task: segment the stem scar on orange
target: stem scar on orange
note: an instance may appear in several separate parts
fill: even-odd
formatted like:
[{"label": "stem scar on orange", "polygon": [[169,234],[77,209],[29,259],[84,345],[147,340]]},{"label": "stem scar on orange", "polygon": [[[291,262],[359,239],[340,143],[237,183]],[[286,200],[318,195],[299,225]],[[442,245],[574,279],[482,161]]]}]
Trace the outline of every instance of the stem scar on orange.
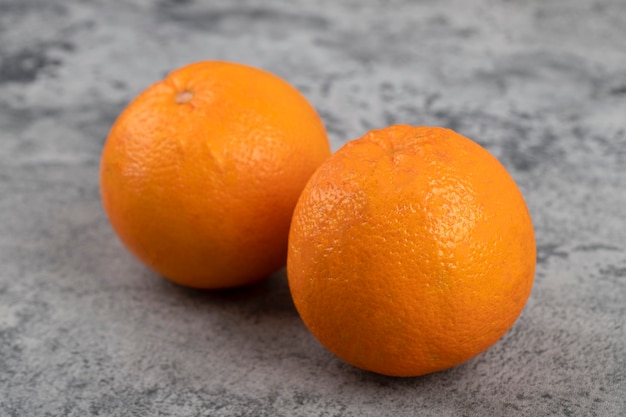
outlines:
[{"label": "stem scar on orange", "polygon": [[418,376],[455,366],[483,352],[505,334],[519,316],[531,292],[536,256],[533,226],[523,197],[514,181],[498,160],[478,144],[448,129],[397,125],[368,133],[360,139],[349,142],[326,161],[309,180],[296,205],[290,230],[287,272],[294,303],[305,325],[322,344],[337,356],[359,368],[391,376]]},{"label": "stem scar on orange", "polygon": [[142,93],[122,112],[109,133],[101,158],[100,182],[103,205],[113,227],[120,239],[131,252],[153,270],[179,284],[200,288],[219,288],[243,285],[266,277],[285,264],[288,232],[293,208],[302,189],[313,172],[331,153],[323,122],[305,97],[285,81],[268,72],[240,64],[224,62],[199,62],[180,68]]}]

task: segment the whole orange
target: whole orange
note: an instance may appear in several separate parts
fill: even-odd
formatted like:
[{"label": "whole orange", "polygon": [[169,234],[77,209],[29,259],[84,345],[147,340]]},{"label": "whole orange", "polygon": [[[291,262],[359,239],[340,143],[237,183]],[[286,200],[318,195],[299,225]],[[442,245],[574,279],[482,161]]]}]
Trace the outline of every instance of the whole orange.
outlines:
[{"label": "whole orange", "polygon": [[312,173],[330,154],[329,142],[321,119],[305,97],[284,80],[266,71],[240,64],[224,62],[198,62],[174,71],[139,95],[119,116],[108,135],[101,159],[100,182],[103,205],[114,229],[127,248],[154,271],[179,284],[200,288],[220,288],[244,285],[263,278],[285,265],[288,233],[292,212],[301,191]]},{"label": "whole orange", "polygon": [[322,165],[310,179],[295,208],[290,232],[287,271],[290,288],[296,308],[307,327],[327,349],[356,367],[391,376],[417,376],[452,367],[482,352],[497,341],[515,322],[530,295],[534,273],[536,253],[532,222],[522,195],[511,177],[497,159],[476,143],[448,129],[399,125],[367,133],[363,138],[347,143]]}]

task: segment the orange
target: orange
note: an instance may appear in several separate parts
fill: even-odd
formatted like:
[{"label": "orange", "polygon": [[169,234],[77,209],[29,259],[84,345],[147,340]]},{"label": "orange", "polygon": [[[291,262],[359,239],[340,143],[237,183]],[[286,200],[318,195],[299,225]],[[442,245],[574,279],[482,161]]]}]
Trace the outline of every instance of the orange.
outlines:
[{"label": "orange", "polygon": [[312,173],[330,154],[329,142],[321,119],[303,95],[281,78],[260,69],[228,62],[199,62],[178,69],[140,94],[119,116],[108,135],[101,159],[100,182],[103,205],[113,227],[120,239],[131,252],[153,270],[176,283],[196,288],[220,288],[244,285],[264,278],[283,266],[286,260],[287,240],[292,212],[301,191]]},{"label": "orange", "polygon": [[301,195],[295,209],[290,230],[287,272],[294,303],[305,325],[322,344],[337,356],[359,368],[390,376],[418,376],[455,366],[484,351],[505,334],[519,316],[531,292],[536,254],[533,227],[524,199],[514,181],[497,159],[476,143],[448,129],[399,125],[369,132],[360,139],[347,143],[322,165],[311,178]]}]

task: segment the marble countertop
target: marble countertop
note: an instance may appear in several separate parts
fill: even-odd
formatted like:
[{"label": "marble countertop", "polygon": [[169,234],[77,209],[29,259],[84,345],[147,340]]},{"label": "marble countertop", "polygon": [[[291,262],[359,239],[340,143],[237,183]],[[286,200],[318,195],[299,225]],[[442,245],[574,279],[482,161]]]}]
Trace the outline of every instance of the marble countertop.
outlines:
[{"label": "marble countertop", "polygon": [[[0,0],[0,416],[624,416],[626,411],[626,6],[625,0],[566,0],[517,2],[501,0],[280,1],[120,0]],[[334,150],[369,130],[397,123],[450,127],[482,144],[502,161],[524,192],[536,229],[538,260],[534,290],[523,314],[506,336],[484,354],[456,368],[418,378],[391,378],[360,371],[332,356],[306,331],[291,302],[283,270],[257,286],[229,292],[198,292],[177,287],[147,270],[124,250],[110,227],[100,204],[98,181],[99,156],[109,128],[123,107],[138,93],[176,67],[204,59],[236,61],[270,70],[299,88],[318,109],[328,129]]]}]

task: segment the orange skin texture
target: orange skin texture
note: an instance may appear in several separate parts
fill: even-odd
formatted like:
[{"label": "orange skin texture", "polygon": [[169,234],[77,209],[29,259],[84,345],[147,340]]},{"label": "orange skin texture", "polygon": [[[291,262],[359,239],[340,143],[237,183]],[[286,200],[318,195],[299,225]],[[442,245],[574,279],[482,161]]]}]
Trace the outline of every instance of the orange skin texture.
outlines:
[{"label": "orange skin texture", "polygon": [[304,96],[282,79],[262,70],[234,63],[209,61],[192,64],[174,71],[139,95],[120,115],[110,131],[101,158],[100,182],[103,205],[113,227],[122,242],[138,258],[157,273],[181,285],[206,289],[240,286],[262,279],[283,266],[286,260],[287,241],[292,212],[300,192],[313,172],[331,153],[323,122]]},{"label": "orange skin texture", "polygon": [[300,197],[294,213],[290,232],[287,270],[290,288],[296,308],[307,327],[322,344],[337,356],[359,368],[391,376],[418,376],[455,366],[483,352],[505,334],[519,316],[531,292],[536,256],[534,233],[530,216],[522,195],[511,177],[497,159],[476,143],[448,129],[397,125],[368,133],[360,139],[348,142],[320,167],[311,178]]}]

